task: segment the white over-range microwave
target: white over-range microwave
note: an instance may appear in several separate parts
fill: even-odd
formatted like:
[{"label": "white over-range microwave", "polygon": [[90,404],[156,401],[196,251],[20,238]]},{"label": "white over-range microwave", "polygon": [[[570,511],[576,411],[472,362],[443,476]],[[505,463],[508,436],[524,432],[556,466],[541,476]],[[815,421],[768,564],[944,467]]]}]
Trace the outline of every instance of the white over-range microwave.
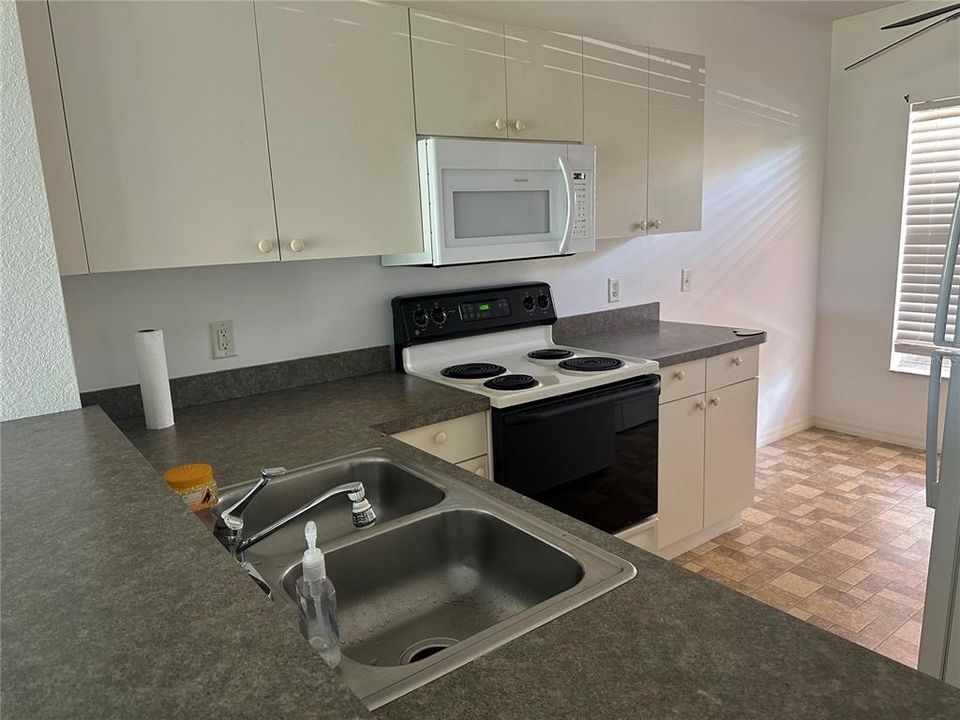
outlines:
[{"label": "white over-range microwave", "polygon": [[442,266],[557,256],[595,250],[595,215],[594,210],[595,146],[589,145],[429,138],[418,141],[423,247],[422,252],[382,256],[383,266],[414,265]]}]

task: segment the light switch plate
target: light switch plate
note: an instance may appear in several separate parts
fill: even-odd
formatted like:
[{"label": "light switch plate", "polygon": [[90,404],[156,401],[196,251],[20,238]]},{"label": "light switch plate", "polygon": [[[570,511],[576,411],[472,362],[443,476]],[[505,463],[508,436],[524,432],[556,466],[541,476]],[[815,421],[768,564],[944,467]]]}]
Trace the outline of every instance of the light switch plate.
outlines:
[{"label": "light switch plate", "polygon": [[233,322],[232,320],[210,322],[212,349],[212,355],[214,359],[226,358],[236,356]]}]

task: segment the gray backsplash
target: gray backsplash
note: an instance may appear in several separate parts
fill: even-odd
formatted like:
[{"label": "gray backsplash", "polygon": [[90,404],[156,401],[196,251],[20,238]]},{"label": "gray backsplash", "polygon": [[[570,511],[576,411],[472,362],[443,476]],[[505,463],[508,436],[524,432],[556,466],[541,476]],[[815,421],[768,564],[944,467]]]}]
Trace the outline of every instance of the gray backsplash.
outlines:
[{"label": "gray backsplash", "polygon": [[[373,347],[171,379],[171,392],[174,409],[189,407],[390,370],[391,366],[391,348],[387,346]],[[659,326],[659,302],[559,318],[553,329],[554,338],[559,341],[585,334],[630,329],[653,332]],[[81,393],[81,405],[99,405],[110,418],[117,420],[143,416],[143,409],[139,384]]]}]

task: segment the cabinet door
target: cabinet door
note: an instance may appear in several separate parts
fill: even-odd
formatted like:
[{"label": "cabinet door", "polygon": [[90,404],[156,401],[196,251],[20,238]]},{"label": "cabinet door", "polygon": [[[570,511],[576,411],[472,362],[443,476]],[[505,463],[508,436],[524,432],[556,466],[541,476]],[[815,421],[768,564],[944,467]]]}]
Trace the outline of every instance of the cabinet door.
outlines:
[{"label": "cabinet door", "polygon": [[282,259],[290,260],[419,251],[422,245],[407,9],[396,6],[346,2],[256,3],[266,116]]},{"label": "cabinet door", "polygon": [[507,138],[506,121],[507,117],[503,25],[410,9],[410,25],[414,78],[417,133],[424,135]]},{"label": "cabinet door", "polygon": [[755,378],[720,389],[708,391],[706,420],[704,490],[704,525],[708,526],[729,517],[753,504],[755,486],[758,380]]},{"label": "cabinet door", "polygon": [[703,57],[680,52],[650,48],[649,181],[649,199],[648,222],[651,233],[662,233],[699,230],[701,225],[703,162],[705,61]]},{"label": "cabinet door", "polygon": [[278,259],[253,4],[244,3],[188,2],[52,2],[50,7],[66,118],[89,264],[91,272],[228,263],[243,263]]},{"label": "cabinet door", "polygon": [[704,514],[704,448],[705,426],[705,397],[701,395],[665,403],[659,407],[658,506],[658,545],[662,548],[697,532],[703,528]]},{"label": "cabinet door", "polygon": [[63,111],[56,59],[47,4],[42,2],[18,2],[17,7],[38,143],[60,275],[85,274],[89,272],[86,256],[78,202]]},{"label": "cabinet door", "polygon": [[584,143],[597,145],[596,170],[596,230],[598,238],[616,238],[643,235],[647,213],[647,179],[649,79],[648,56],[645,49],[583,37],[584,97]]},{"label": "cabinet door", "polygon": [[506,79],[508,116],[508,137],[518,139],[581,142],[583,134],[582,42],[580,36],[508,25],[505,30]]}]

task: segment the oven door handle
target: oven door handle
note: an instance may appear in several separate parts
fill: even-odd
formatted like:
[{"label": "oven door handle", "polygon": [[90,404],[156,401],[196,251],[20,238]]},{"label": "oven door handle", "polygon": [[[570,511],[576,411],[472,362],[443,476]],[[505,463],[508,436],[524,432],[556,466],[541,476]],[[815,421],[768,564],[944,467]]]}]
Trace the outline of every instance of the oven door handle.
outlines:
[{"label": "oven door handle", "polygon": [[558,159],[561,172],[563,176],[567,206],[567,210],[564,231],[558,249],[558,254],[564,254],[571,235],[574,215],[574,195],[570,170],[566,157],[559,156]]},{"label": "oven door handle", "polygon": [[654,388],[659,389],[659,384],[652,387],[647,387],[631,392],[605,394],[580,400],[564,402],[555,406],[541,410],[529,410],[505,415],[503,419],[506,424],[516,425],[532,423],[552,419],[567,413],[589,409],[602,404],[613,404],[642,397],[650,394]]}]

